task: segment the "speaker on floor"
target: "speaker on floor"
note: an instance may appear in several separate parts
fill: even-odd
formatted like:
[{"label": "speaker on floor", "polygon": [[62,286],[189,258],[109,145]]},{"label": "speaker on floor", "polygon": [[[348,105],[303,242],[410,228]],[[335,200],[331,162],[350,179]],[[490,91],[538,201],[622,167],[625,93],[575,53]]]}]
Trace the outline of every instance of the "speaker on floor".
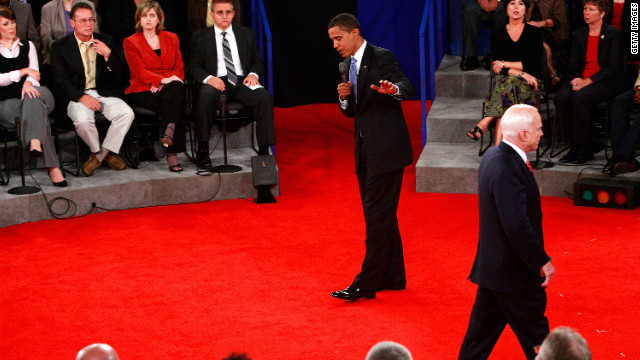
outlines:
[{"label": "speaker on floor", "polygon": [[258,190],[258,194],[254,202],[258,204],[265,203],[275,203],[276,201],[270,190],[270,186],[278,184],[277,168],[276,167],[275,156],[271,155],[260,155],[251,157],[253,178],[253,184]]},{"label": "speaker on floor", "polygon": [[604,208],[627,209],[634,209],[638,204],[640,200],[640,181],[593,178],[581,178],[574,185],[574,206],[599,207]]}]

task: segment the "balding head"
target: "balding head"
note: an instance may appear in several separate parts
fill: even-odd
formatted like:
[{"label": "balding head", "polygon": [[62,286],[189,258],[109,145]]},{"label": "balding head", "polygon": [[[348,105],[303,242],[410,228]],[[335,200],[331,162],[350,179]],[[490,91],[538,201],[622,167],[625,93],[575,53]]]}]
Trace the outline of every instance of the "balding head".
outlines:
[{"label": "balding head", "polygon": [[536,360],[591,360],[591,355],[590,350],[584,338],[576,331],[568,327],[558,327],[551,332],[545,339],[540,347]]},{"label": "balding head", "polygon": [[382,341],[373,346],[370,350],[367,355],[366,360],[412,360],[411,354],[407,348],[400,344],[390,341]]},{"label": "balding head", "polygon": [[118,356],[114,349],[110,346],[106,344],[101,344],[93,344],[86,347],[79,351],[77,355],[76,360],[118,360]]}]

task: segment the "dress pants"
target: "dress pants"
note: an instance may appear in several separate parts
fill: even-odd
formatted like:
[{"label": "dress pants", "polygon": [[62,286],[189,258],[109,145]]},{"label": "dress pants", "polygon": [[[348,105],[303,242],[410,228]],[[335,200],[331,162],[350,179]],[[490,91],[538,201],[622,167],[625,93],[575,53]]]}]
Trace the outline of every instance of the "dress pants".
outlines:
[{"label": "dress pants", "polygon": [[640,120],[635,120],[630,126],[630,119],[629,112],[635,109],[640,108],[640,104],[635,103],[633,96],[636,90],[631,90],[615,97],[612,101],[610,107],[610,113],[612,133],[613,151],[614,155],[619,155],[625,158],[626,160],[630,160],[634,157],[637,144],[640,142]]},{"label": "dress pants", "polygon": [[565,83],[560,89],[554,98],[554,102],[556,109],[556,121],[560,121],[566,128],[570,129],[567,134],[573,145],[581,145],[590,143],[592,135],[592,119],[594,111],[600,103],[610,100],[620,93],[619,87],[604,81],[591,84],[577,91],[573,91],[569,82]]},{"label": "dress pants", "polygon": [[39,97],[32,98],[27,95],[22,99],[16,98],[0,101],[0,121],[14,123],[18,117],[21,121],[21,139],[26,151],[32,138],[40,140],[43,152],[41,157],[36,158],[36,168],[54,168],[59,167],[58,157],[57,157],[51,134],[51,127],[48,116],[54,108],[54,98],[50,90],[43,86],[39,87],[35,87],[40,93]]},{"label": "dress pants", "polygon": [[403,178],[404,168],[395,171],[378,174],[367,167],[367,157],[363,146],[361,146],[359,164],[357,176],[366,226],[366,252],[360,273],[356,277],[351,285],[367,292],[376,291],[383,286],[404,287],[406,283],[405,269],[402,242],[398,225],[397,212]]},{"label": "dress pants", "polygon": [[483,10],[478,3],[477,0],[463,0],[463,12],[462,16],[463,34],[465,45],[464,52],[466,56],[478,56],[478,40],[477,42],[479,20],[493,22],[495,28],[499,28],[505,24],[506,15],[502,3],[499,4],[495,11],[488,13]]},{"label": "dress pants", "polygon": [[[111,123],[103,142],[102,147],[115,153],[119,153],[120,148],[134,118],[134,114],[131,108],[122,99],[115,97],[101,97],[96,90],[86,90],[85,94],[95,98],[101,102],[103,106],[102,113]],[[96,153],[100,151],[99,135],[95,123],[95,113],[80,102],[70,101],[67,108],[67,115],[72,121],[80,138],[87,144],[91,152]]]},{"label": "dress pants", "polygon": [[487,359],[507,324],[512,328],[528,360],[533,360],[536,356],[534,347],[540,345],[549,332],[549,324],[545,314],[547,299],[546,293],[543,288],[531,294],[512,294],[495,291],[482,287],[478,287],[475,301],[472,311],[467,331],[459,353],[459,360],[483,360]]},{"label": "dress pants", "polygon": [[[273,100],[271,95],[266,89],[262,87],[252,90],[248,87],[242,84],[243,77],[238,77],[238,85],[234,86],[225,81],[226,87],[224,92],[228,97],[228,101],[238,102],[252,109],[253,118],[256,123],[256,138],[260,147],[274,145],[275,143],[275,136],[273,110]],[[220,96],[223,92],[207,84],[202,84],[196,102],[196,120],[195,129],[198,142],[207,142],[209,139],[212,125],[215,118]]]},{"label": "dress pants", "polygon": [[162,121],[160,127],[163,135],[168,123],[173,123],[175,127],[173,138],[173,144],[166,149],[168,154],[180,153],[185,151],[185,137],[183,125],[184,95],[184,84],[179,81],[173,81],[164,86],[160,91],[153,93],[149,91],[140,92],[127,94],[127,101],[133,106],[139,106],[153,111],[161,117]]}]

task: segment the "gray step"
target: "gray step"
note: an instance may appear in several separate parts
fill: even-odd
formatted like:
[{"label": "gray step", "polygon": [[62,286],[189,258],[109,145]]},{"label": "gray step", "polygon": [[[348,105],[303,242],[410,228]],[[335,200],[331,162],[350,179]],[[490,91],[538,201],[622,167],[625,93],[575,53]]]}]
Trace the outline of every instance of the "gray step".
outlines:
[{"label": "gray step", "polygon": [[473,128],[482,118],[482,98],[459,98],[438,96],[433,103],[427,117],[427,138],[429,142],[453,142],[468,143],[473,141],[465,133]]},{"label": "gray step", "polygon": [[[434,193],[458,193],[477,194],[477,173],[482,157],[477,156],[478,146],[474,144],[427,142],[416,165],[416,191]],[[608,179],[609,178],[599,172],[606,162],[604,151],[594,154],[594,159],[589,164],[581,165],[563,165],[557,164],[551,168],[533,171],[542,196],[566,197],[566,192],[572,193],[574,184],[579,177],[584,177]],[[640,179],[640,172],[619,175],[615,179],[634,180]],[[556,162],[563,154],[551,159],[545,155],[542,160]],[[530,153],[529,158],[532,162],[535,158],[535,153]]]},{"label": "gray step", "polygon": [[489,83],[490,72],[481,67],[471,71],[462,71],[459,66],[460,62],[460,56],[445,55],[435,74],[436,92],[436,96],[459,97],[482,97],[486,96],[489,90],[490,82]]}]

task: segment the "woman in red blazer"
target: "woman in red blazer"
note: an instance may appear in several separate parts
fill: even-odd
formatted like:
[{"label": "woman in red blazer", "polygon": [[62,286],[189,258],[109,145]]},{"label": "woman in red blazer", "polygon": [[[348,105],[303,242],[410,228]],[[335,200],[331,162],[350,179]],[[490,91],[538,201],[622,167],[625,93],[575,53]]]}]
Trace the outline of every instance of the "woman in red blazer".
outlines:
[{"label": "woman in red blazer", "polygon": [[181,123],[184,101],[184,67],[177,35],[164,30],[164,14],[157,1],[150,0],[142,3],[135,13],[136,33],[125,39],[124,44],[125,55],[130,69],[130,86],[124,91],[127,96],[127,100],[132,107],[142,107],[152,110],[162,118],[161,127],[165,129],[160,141],[167,149],[167,160],[170,171],[175,172],[183,171],[176,154],[185,150],[184,132]]}]

